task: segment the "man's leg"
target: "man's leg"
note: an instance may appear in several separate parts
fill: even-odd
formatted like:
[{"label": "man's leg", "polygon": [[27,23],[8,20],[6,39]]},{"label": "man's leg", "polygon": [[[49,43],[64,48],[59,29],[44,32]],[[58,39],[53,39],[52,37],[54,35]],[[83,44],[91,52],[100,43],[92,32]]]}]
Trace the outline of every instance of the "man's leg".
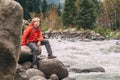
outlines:
[{"label": "man's leg", "polygon": [[55,58],[57,57],[52,55],[52,50],[48,40],[43,40],[41,43],[41,45],[45,45],[48,55],[49,58]]},{"label": "man's leg", "polygon": [[31,42],[28,44],[28,48],[29,46],[32,50],[33,56],[33,65],[37,65],[37,62],[38,58],[37,58],[39,51],[37,46],[36,43]]}]

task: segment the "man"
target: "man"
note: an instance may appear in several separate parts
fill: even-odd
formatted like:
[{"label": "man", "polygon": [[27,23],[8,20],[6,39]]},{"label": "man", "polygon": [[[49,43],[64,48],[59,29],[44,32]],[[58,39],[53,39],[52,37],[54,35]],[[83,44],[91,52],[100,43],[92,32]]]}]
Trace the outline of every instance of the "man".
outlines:
[{"label": "man", "polygon": [[22,37],[22,46],[26,46],[25,45],[32,49],[33,57],[33,66],[37,64],[37,57],[39,53],[39,49],[41,45],[45,45],[46,48],[48,53],[48,58],[55,58],[57,57],[52,55],[52,51],[48,40],[44,40],[43,35],[42,37],[42,33],[39,28],[40,24],[40,19],[38,17],[34,17],[36,18],[33,18],[31,23],[29,25],[25,30]]}]

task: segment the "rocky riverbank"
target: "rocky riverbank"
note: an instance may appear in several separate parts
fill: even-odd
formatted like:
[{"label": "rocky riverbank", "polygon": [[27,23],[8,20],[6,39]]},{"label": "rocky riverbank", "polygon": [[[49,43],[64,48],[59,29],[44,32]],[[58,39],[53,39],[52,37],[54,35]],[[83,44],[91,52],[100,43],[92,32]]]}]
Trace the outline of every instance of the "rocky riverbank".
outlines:
[{"label": "rocky riverbank", "polygon": [[72,41],[77,40],[82,40],[82,41],[87,39],[92,40],[105,40],[105,38],[99,34],[94,32],[94,31],[89,30],[83,31],[74,31],[74,29],[71,30],[71,31],[67,29],[66,30],[60,31],[53,30],[49,30],[43,33],[44,37],[47,38],[55,38],[65,40],[74,40]]}]

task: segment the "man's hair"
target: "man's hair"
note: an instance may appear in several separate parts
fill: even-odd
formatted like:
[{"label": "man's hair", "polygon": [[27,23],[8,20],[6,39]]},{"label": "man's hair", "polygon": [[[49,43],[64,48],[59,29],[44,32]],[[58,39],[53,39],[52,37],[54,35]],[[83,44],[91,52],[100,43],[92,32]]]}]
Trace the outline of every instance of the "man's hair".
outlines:
[{"label": "man's hair", "polygon": [[31,22],[40,21],[40,18],[38,17],[36,17],[31,20],[33,21]]}]

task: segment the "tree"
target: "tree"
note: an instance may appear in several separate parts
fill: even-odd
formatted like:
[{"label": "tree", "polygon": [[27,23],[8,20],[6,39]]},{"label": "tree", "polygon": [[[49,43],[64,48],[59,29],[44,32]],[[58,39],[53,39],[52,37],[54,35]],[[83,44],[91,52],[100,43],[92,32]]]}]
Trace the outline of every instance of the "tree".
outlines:
[{"label": "tree", "polygon": [[31,12],[34,12],[38,14],[40,13],[40,10],[41,0],[31,0],[30,5],[32,6],[30,6],[32,10]]},{"label": "tree", "polygon": [[45,0],[43,0],[42,5],[42,12],[45,13],[47,11],[48,7],[47,1]]},{"label": "tree", "polygon": [[62,8],[60,3],[59,2],[58,9],[58,15],[61,16],[61,10]]},{"label": "tree", "polygon": [[77,19],[77,27],[79,30],[81,26],[82,27],[86,29],[87,28],[91,29],[92,27],[93,29],[93,24],[95,23],[97,16],[97,10],[96,3],[97,5],[97,0],[79,0],[78,2],[79,10],[78,8]]},{"label": "tree", "polygon": [[76,13],[75,8],[75,1],[77,0],[65,0],[64,11],[63,9],[62,17],[63,25],[66,26],[73,26],[74,24],[74,20],[76,15],[75,11]]},{"label": "tree", "polygon": [[120,11],[119,6],[120,8],[119,4],[120,6],[120,0],[104,0],[103,3],[104,8],[107,14],[109,20],[109,24],[107,24],[111,26],[109,27],[113,30],[120,28]]},{"label": "tree", "polygon": [[24,14],[24,19],[30,19],[31,18],[30,14],[31,12],[35,12],[37,14],[41,13],[40,12],[40,10],[41,0],[15,0],[18,1],[20,3],[23,8]]},{"label": "tree", "polygon": [[53,4],[50,10],[49,18],[50,22],[50,25],[52,29],[54,29],[58,26],[56,24],[57,22],[58,16],[57,5]]}]

